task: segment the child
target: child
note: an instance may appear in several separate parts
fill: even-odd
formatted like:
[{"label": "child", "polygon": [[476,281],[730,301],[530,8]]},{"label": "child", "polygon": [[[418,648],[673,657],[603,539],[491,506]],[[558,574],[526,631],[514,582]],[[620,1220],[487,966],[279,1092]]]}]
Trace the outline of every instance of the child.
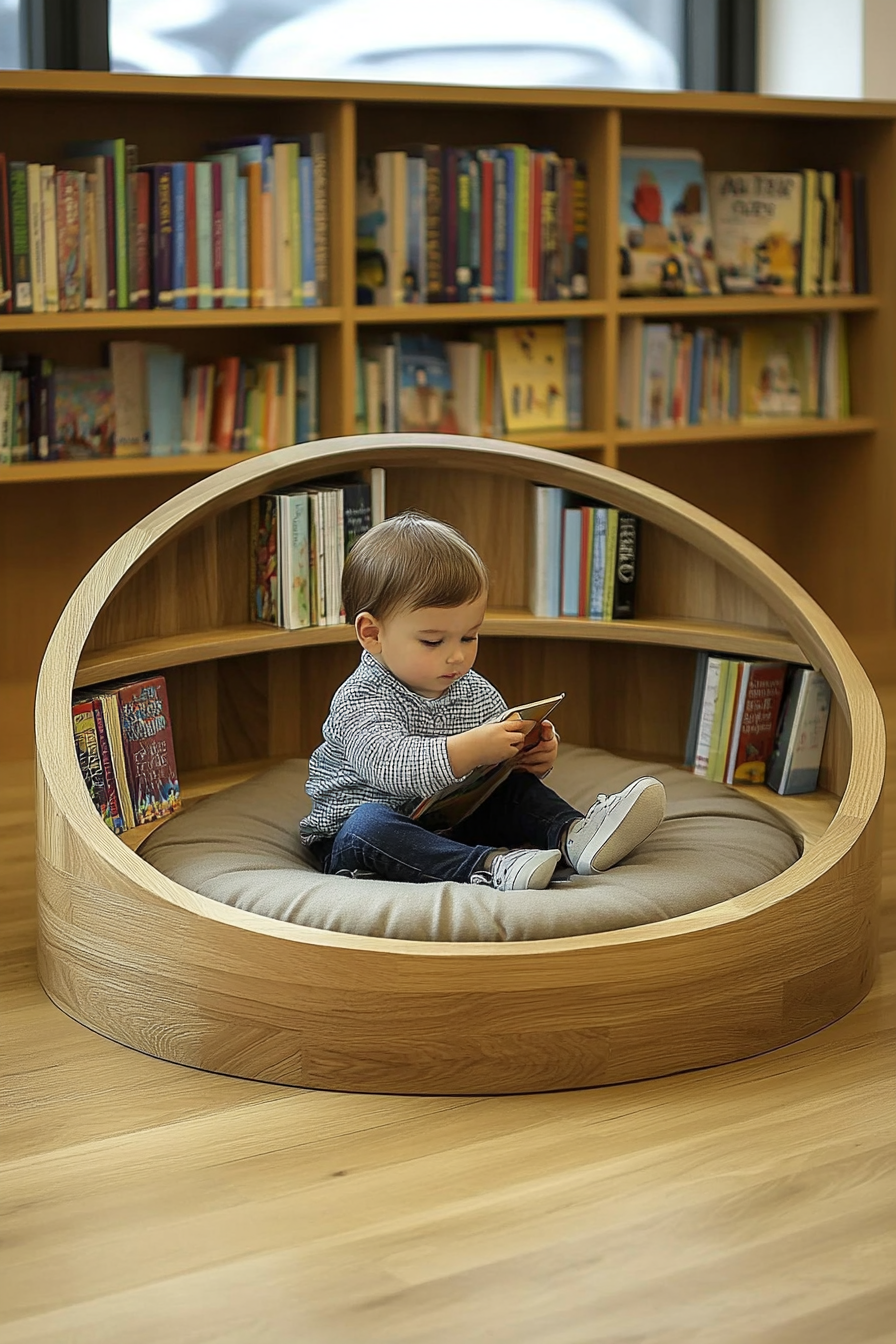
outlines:
[{"label": "child", "polygon": [[519,720],[495,721],[508,707],[493,686],[472,669],[488,596],[488,574],[480,557],[454,528],[416,513],[405,513],[375,526],[356,542],[345,562],[342,589],[347,619],[353,622],[362,650],[360,665],[335,693],[323,730],[324,742],[312,753],[307,789],[314,807],[301,824],[301,835],[328,873],[361,874],[408,882],[456,881],[487,885],[502,891],[547,888],[560,859],[582,875],[604,870],[621,861],[656,828],[664,816],[665,792],[660,781],[642,777],[616,795],[600,795],[584,817],[542,782],[557,759],[557,738],[549,721],[543,722],[540,741],[521,756],[511,775],[448,835],[432,833],[407,816],[418,800],[458,780],[478,766],[516,758],[533,723]]}]

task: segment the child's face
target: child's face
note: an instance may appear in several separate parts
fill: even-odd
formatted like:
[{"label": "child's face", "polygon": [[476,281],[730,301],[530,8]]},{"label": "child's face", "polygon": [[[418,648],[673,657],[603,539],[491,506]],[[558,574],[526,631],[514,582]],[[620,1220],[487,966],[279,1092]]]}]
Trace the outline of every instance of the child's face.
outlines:
[{"label": "child's face", "polygon": [[478,634],[485,615],[487,596],[483,595],[472,602],[453,608],[430,607],[398,612],[378,623],[371,617],[359,617],[356,626],[361,644],[402,682],[416,693],[427,698],[438,698],[457,680],[473,667],[478,649]]}]

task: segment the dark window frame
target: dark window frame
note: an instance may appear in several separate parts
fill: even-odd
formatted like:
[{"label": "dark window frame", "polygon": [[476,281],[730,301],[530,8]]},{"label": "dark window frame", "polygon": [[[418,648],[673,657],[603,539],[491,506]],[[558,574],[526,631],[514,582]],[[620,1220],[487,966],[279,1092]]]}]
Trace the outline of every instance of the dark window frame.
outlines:
[{"label": "dark window frame", "polygon": [[110,66],[109,49],[109,0],[20,0],[19,21],[21,68],[28,69],[108,71]]},{"label": "dark window frame", "polygon": [[757,55],[758,7],[757,0],[685,0],[684,17],[684,58],[683,87],[690,90],[753,93],[757,92]]}]

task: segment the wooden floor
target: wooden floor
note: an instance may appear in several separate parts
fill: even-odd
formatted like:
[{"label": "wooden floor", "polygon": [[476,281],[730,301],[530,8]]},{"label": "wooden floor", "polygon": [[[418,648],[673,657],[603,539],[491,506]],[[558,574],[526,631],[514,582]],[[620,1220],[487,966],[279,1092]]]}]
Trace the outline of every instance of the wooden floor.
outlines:
[{"label": "wooden floor", "polygon": [[[201,1341],[301,1344],[593,1344],[892,1344],[896,1337],[896,1055],[896,752],[890,747],[882,969],[873,994],[847,1018],[801,1044],[745,1063],[667,1079],[576,1093],[492,1099],[375,1098],[299,1091],[207,1075],[146,1058],[91,1034],[62,1015],[43,996],[35,975],[31,799],[28,770],[0,777],[3,950],[0,1019],[5,1116],[0,1161],[0,1341],[4,1344],[197,1344]],[[883,694],[891,741],[896,741],[895,687]]]}]

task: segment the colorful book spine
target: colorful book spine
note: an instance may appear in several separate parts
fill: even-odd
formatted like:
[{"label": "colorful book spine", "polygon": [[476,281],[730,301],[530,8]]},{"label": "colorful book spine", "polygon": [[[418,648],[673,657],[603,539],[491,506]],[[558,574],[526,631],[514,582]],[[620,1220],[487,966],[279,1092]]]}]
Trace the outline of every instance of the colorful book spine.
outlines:
[{"label": "colorful book spine", "polygon": [[301,289],[303,306],[316,306],[318,302],[316,270],[316,255],[314,213],[314,190],[313,157],[302,154],[298,161],[298,174],[301,232]]},{"label": "colorful book spine", "polygon": [[205,160],[194,163],[195,191],[197,281],[197,307],[204,310],[212,309],[214,301],[214,268],[213,259],[214,209],[212,193],[212,165]]},{"label": "colorful book spine", "polygon": [[312,131],[310,138],[313,173],[313,228],[315,259],[316,303],[326,307],[330,302],[329,243],[329,176],[325,133]]},{"label": "colorful book spine", "polygon": [[9,184],[12,269],[12,301],[13,311],[19,313],[29,313],[33,311],[33,297],[31,263],[27,181],[27,164],[23,161],[11,161],[9,165]]},{"label": "colorful book spine", "polygon": [[185,162],[175,162],[171,164],[172,196],[172,284],[173,308],[185,311],[188,307],[187,280],[187,175]]},{"label": "colorful book spine", "polygon": [[186,308],[194,311],[198,306],[199,283],[198,272],[197,196],[196,191],[196,163],[192,160],[184,162],[185,193],[184,204],[185,239],[185,276]]},{"label": "colorful book spine", "polygon": [[225,268],[225,227],[223,170],[221,162],[210,160],[212,221],[212,307],[217,310],[225,306],[226,285]]}]

